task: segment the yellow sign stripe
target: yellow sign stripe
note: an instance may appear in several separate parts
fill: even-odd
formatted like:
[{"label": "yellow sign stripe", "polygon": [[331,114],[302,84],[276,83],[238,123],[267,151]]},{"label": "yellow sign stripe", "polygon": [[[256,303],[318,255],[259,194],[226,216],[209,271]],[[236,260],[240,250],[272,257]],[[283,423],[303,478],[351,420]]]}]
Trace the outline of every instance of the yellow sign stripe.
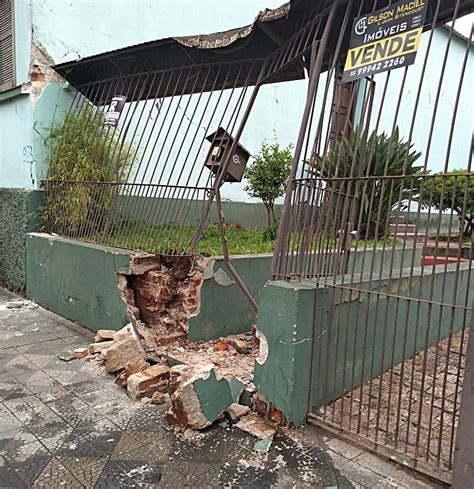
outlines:
[{"label": "yellow sign stripe", "polygon": [[399,34],[354,48],[350,49],[347,55],[344,71],[351,70],[371,64],[416,52],[418,48],[423,28],[419,28]]}]

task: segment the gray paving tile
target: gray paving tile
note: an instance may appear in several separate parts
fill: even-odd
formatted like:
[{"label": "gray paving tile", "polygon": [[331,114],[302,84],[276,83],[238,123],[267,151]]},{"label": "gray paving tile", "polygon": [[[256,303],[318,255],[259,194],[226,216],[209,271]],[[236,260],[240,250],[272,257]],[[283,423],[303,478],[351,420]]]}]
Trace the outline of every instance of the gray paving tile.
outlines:
[{"label": "gray paving tile", "polygon": [[99,457],[67,457],[59,456],[58,458],[62,465],[63,465],[71,472],[73,476],[88,488],[93,488],[100,476],[107,462],[107,458]]},{"label": "gray paving tile", "polygon": [[104,488],[121,487],[149,487],[160,482],[163,468],[156,464],[149,463],[145,463],[139,460],[111,460],[107,462],[95,487],[98,489]]},{"label": "gray paving tile", "polygon": [[17,474],[17,471],[8,465],[4,457],[0,456],[0,487],[12,489],[17,488],[26,488],[27,486],[20,478]]},{"label": "gray paving tile", "polygon": [[[236,429],[211,428],[190,438],[173,430],[166,421],[164,410],[157,406],[145,406],[128,398],[125,391],[113,384],[112,379],[93,362],[80,361],[64,362],[58,359],[57,353],[91,342],[92,334],[86,334],[76,326],[49,312],[39,308],[21,310],[17,313],[0,312],[0,488],[56,488],[203,487],[312,487],[321,488],[335,486],[339,488],[353,487],[352,482],[359,487],[388,487],[393,481],[313,443],[298,443],[285,436],[277,435],[267,455],[256,454],[253,449],[255,439]],[[0,302],[10,296],[0,290]]]},{"label": "gray paving tile", "polygon": [[33,488],[52,489],[62,489],[66,488],[75,489],[84,489],[86,486],[79,481],[57,458],[50,459],[50,461],[41,473],[32,486]]}]

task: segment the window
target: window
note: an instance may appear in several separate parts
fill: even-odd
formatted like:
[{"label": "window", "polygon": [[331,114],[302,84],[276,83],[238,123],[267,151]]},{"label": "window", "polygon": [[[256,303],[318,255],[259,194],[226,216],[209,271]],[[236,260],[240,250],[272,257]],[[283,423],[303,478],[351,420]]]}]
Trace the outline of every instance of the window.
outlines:
[{"label": "window", "polygon": [[14,37],[14,9],[13,0],[0,0],[0,92],[8,90],[12,88],[16,85],[15,74],[15,60]]}]

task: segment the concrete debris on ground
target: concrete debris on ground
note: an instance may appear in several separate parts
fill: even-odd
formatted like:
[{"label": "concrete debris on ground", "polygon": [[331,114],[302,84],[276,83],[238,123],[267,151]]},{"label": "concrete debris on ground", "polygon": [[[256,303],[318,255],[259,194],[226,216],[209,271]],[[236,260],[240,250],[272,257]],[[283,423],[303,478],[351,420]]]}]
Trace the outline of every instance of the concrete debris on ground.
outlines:
[{"label": "concrete debris on ground", "polygon": [[116,333],[116,331],[112,330],[98,330],[95,336],[95,341],[98,342],[114,340],[114,337]]},{"label": "concrete debris on ground", "polygon": [[20,309],[24,307],[28,307],[30,309],[37,309],[39,306],[33,302],[29,300],[26,300],[21,299],[17,300],[14,300],[7,303],[4,307],[11,310]]},{"label": "concrete debris on ground", "polygon": [[272,438],[266,438],[264,439],[258,440],[254,445],[254,450],[258,452],[264,452],[264,453],[269,451],[272,442]]},{"label": "concrete debris on ground", "polygon": [[114,341],[112,340],[108,341],[93,343],[89,345],[89,351],[91,354],[100,353],[107,348],[113,345]]},{"label": "concrete debris on ground", "polygon": [[[131,257],[129,274],[118,274],[118,287],[134,321],[118,332],[105,329],[99,330],[95,336],[95,342],[89,346],[88,356],[96,358],[108,373],[116,374],[115,383],[125,388],[132,399],[147,404],[168,404],[167,418],[176,428],[202,430],[216,421],[224,421],[226,417],[231,424],[249,414],[251,408],[241,405],[240,399],[250,405],[253,391],[253,371],[259,345],[255,329],[248,333],[232,335],[207,342],[193,343],[188,336],[188,321],[200,312],[200,293],[205,271],[212,263],[212,259],[207,257],[173,256],[142,254]],[[84,357],[85,352],[76,352],[76,358]]]},{"label": "concrete debris on ground", "polygon": [[168,387],[170,375],[170,368],[166,363],[162,363],[146,368],[143,370],[128,376],[127,383],[127,389],[130,396],[133,399],[137,400],[143,397],[147,397],[152,396],[156,391],[164,394],[168,392]]},{"label": "concrete debris on ground", "polygon": [[76,358],[75,353],[72,351],[63,351],[58,354],[58,358],[63,361],[68,362],[69,362]]},{"label": "concrete debris on ground", "polygon": [[232,403],[227,410],[227,411],[232,421],[236,421],[250,412],[250,407],[236,403]]},{"label": "concrete debris on ground", "polygon": [[239,399],[244,386],[243,382],[235,377],[227,377],[213,364],[202,362],[200,364],[186,365],[178,365],[171,368],[169,388],[171,400],[171,407],[167,413],[167,418],[171,423],[180,428],[204,429],[220,418],[229,407]]},{"label": "concrete debris on ground", "polygon": [[144,360],[136,337],[132,336],[128,338],[117,341],[114,341],[112,345],[101,351],[100,355],[104,360],[104,368],[110,373],[116,372],[129,366],[140,360]]},{"label": "concrete debris on ground", "polygon": [[136,374],[150,367],[150,363],[146,361],[141,357],[140,359],[124,368],[115,378],[114,383],[122,387],[127,387],[128,383],[128,378],[132,375]]},{"label": "concrete debris on ground", "polygon": [[235,426],[243,431],[251,434],[262,440],[267,439],[272,439],[276,432],[275,428],[272,427],[265,423],[265,422],[261,417],[254,413],[251,413],[246,416],[241,418]]},{"label": "concrete debris on ground", "polygon": [[[217,421],[224,422],[230,426],[249,414],[252,397],[256,394],[252,382],[253,361],[257,352],[254,334],[241,334],[202,343],[194,343],[186,339],[180,346],[172,345],[163,345],[155,350],[153,356],[148,356],[145,352],[146,340],[137,336],[131,324],[119,331],[101,330],[95,335],[95,342],[86,347],[71,352],[72,357],[94,360],[104,367],[107,372],[115,375],[114,383],[126,389],[131,398],[144,404],[166,404],[168,421],[177,428],[183,430],[189,429],[202,430]],[[240,403],[241,398],[248,406]]]}]

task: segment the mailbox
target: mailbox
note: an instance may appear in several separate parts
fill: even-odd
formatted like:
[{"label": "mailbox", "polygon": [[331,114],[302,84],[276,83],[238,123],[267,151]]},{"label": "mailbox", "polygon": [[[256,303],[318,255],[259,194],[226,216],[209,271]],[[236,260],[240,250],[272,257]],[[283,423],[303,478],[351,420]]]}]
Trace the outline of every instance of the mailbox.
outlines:
[{"label": "mailbox", "polygon": [[[212,143],[205,162],[205,166],[211,170],[216,175],[221,165],[225,162],[226,157],[232,146],[235,140],[227,131],[221,127],[216,131],[205,138]],[[229,182],[238,182],[242,181],[244,173],[250,154],[243,146],[237,143],[231,155],[224,181]]]}]

